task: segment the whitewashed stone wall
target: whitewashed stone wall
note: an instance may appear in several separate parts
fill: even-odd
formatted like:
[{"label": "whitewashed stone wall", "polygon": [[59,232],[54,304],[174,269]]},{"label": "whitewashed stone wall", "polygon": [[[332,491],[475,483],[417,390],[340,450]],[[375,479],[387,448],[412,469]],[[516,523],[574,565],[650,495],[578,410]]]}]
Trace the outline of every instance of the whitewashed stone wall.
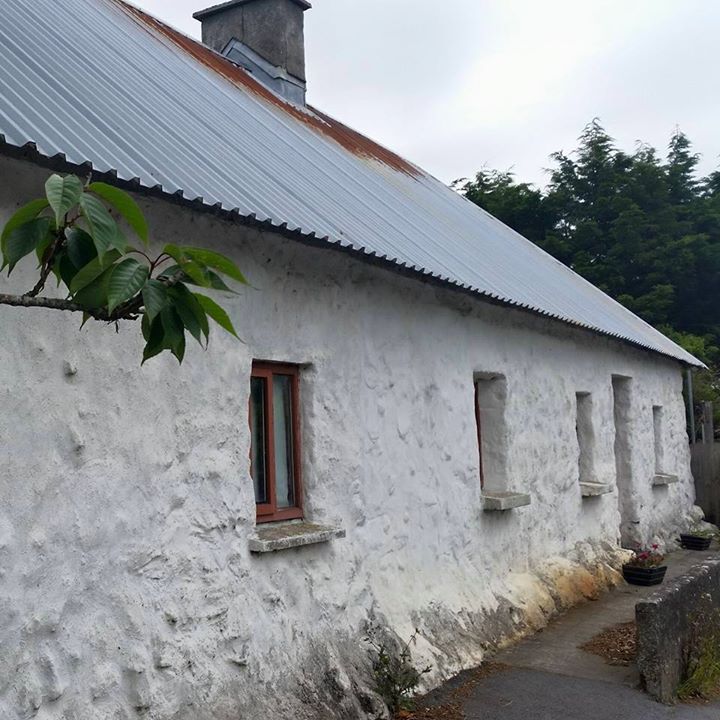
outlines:
[{"label": "whitewashed stone wall", "polygon": [[[79,326],[79,318],[50,311],[0,308],[0,449],[0,717],[74,720],[292,718],[362,717],[375,711],[361,629],[371,616],[404,638],[417,626],[424,633],[416,654],[435,666],[430,684],[483,660],[486,649],[543,624],[554,611],[614,582],[620,523],[617,493],[586,501],[579,496],[575,392],[593,393],[597,481],[615,483],[612,374],[631,376],[634,412],[631,432],[636,531],[643,540],[669,536],[691,511],[693,498],[678,364],[618,343],[421,284],[327,250],[318,250],[151,200],[145,205],[156,241],[208,245],[233,255],[254,285],[227,301],[244,344],[216,331],[207,352],[192,346],[181,369],[168,357],[140,366],[141,347],[136,327]],[[253,358],[302,363],[302,440],[307,517],[343,526],[348,536],[332,543],[260,557],[249,554],[247,540],[255,525],[247,421],[250,364]],[[513,489],[531,494],[532,506],[500,515],[481,511],[472,375],[500,371],[507,379],[508,473]],[[20,204],[41,194],[47,171],[0,158],[0,224]],[[653,405],[663,405],[666,425],[665,470],[680,476],[678,485],[654,490]],[[23,291],[31,287],[31,266],[2,280],[3,291]]]}]

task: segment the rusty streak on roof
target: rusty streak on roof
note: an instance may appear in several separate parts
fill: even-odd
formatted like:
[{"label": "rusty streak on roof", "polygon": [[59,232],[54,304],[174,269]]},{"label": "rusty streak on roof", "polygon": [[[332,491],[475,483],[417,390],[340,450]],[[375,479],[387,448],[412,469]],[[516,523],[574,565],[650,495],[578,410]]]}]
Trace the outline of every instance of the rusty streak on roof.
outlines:
[{"label": "rusty streak on roof", "polygon": [[420,174],[418,168],[399,156],[359,133],[310,107],[305,110],[282,99],[253,77],[251,73],[235,64],[205,45],[179,32],[123,0],[113,0],[127,12],[149,27],[161,33],[194,58],[243,89],[254,93],[305,123],[330,137],[354,154],[377,160],[395,169],[410,175]]}]

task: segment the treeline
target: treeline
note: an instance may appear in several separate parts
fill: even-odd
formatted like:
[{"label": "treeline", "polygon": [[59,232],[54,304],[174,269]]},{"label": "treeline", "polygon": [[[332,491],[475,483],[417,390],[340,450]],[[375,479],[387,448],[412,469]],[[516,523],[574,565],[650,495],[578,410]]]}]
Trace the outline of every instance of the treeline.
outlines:
[{"label": "treeline", "polygon": [[630,154],[620,150],[597,120],[585,127],[575,151],[553,153],[549,184],[544,190],[516,180],[512,172],[482,169],[473,180],[458,181],[454,186],[466,196],[592,282],[708,364],[717,367],[720,361],[720,170],[700,179],[697,174],[698,157],[684,133],[676,131],[663,158],[649,145],[640,145]]}]

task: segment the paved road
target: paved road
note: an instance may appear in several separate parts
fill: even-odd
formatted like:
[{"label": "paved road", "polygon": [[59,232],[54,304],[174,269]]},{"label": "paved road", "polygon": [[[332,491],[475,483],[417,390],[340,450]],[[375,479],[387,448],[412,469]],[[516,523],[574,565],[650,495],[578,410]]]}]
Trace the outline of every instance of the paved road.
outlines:
[{"label": "paved road", "polygon": [[482,680],[475,688],[463,707],[467,720],[720,720],[720,705],[708,706],[681,706],[669,707],[658,704],[639,691],[616,683],[563,676],[541,671],[518,668],[512,668]]},{"label": "paved road", "polygon": [[[495,660],[513,667],[540,670],[560,675],[612,682],[634,687],[639,684],[639,675],[635,667],[615,667],[608,665],[600,658],[584,651],[579,648],[604,630],[634,620],[636,602],[656,591],[657,587],[644,588],[623,583],[613,591],[605,594],[598,600],[580,605],[553,621],[545,630],[530,637],[498,655]],[[679,550],[669,555],[667,579],[680,576],[707,557],[717,557],[717,552],[702,553],[684,550]]]},{"label": "paved road", "polygon": [[[635,667],[612,667],[596,656],[582,651],[579,647],[606,628],[634,620],[634,603],[656,589],[623,585],[598,600],[575,608],[552,623],[543,631],[499,654],[494,660],[508,667],[476,681],[472,670],[451,681],[428,699],[431,706],[460,701],[467,720],[720,720],[720,702],[709,705],[681,705],[670,707],[656,703],[638,689],[639,675]],[[668,578],[682,575],[691,567],[704,559],[707,555],[690,551],[678,551],[669,557]]]}]

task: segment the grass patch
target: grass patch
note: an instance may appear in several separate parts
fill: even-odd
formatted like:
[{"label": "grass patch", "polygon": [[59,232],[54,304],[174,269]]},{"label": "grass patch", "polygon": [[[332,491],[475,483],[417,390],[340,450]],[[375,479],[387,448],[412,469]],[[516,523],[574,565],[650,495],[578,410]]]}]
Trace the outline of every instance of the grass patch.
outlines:
[{"label": "grass patch", "polygon": [[407,716],[415,707],[413,696],[424,675],[430,673],[432,669],[429,665],[421,669],[417,668],[412,660],[411,647],[416,644],[420,632],[417,628],[406,644],[389,642],[389,635],[380,628],[370,625],[365,640],[370,647],[372,658],[372,667],[375,680],[376,691],[384,700],[392,716]]},{"label": "grass patch", "polygon": [[697,699],[711,699],[720,695],[720,638],[716,633],[702,639],[699,644],[699,652],[696,658],[690,661],[687,678],[682,682],[677,691],[678,698],[682,701]]}]

